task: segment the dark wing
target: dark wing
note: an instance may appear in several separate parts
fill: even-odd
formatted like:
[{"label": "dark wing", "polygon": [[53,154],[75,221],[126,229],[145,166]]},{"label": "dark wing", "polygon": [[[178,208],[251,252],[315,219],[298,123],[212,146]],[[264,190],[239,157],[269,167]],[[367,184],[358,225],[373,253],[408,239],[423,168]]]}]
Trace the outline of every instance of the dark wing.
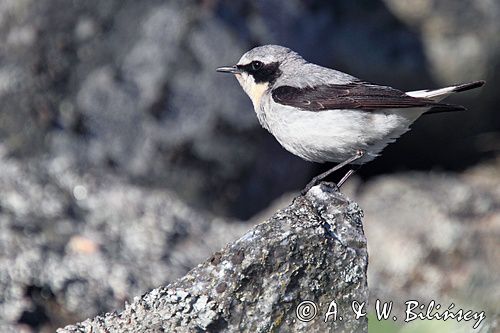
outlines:
[{"label": "dark wing", "polygon": [[308,111],[317,111],[337,109],[360,109],[368,111],[377,109],[398,108],[431,107],[433,108],[432,112],[438,112],[464,110],[464,108],[460,106],[435,102],[429,99],[412,97],[399,90],[390,87],[374,85],[363,82],[353,82],[353,83],[337,85],[324,85],[313,87],[299,88],[288,86],[284,86],[278,87],[272,90],[272,96],[274,101],[279,104],[291,106]]}]

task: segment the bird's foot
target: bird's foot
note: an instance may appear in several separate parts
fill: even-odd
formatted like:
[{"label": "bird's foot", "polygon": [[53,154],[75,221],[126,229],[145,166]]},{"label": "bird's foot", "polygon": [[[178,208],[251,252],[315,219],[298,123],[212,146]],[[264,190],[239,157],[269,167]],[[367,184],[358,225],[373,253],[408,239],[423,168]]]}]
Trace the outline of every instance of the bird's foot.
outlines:
[{"label": "bird's foot", "polygon": [[[313,179],[312,181],[308,183],[305,188],[301,190],[300,194],[303,196],[313,187],[318,185],[322,183],[323,179]],[[341,189],[340,188],[337,183],[331,182],[326,183],[329,184],[330,187],[334,187],[337,191]]]},{"label": "bird's foot", "polygon": [[[306,194],[310,189],[318,184],[322,180],[335,171],[340,169],[345,166],[359,159],[364,156],[364,151],[360,150],[357,150],[355,155],[347,160],[337,165],[323,173],[313,178],[306,186],[301,192],[302,196]],[[354,172],[354,170],[351,170],[342,178],[337,187],[340,188],[343,184]]]},{"label": "bird's foot", "polygon": [[301,194],[303,196],[313,187],[319,184],[319,183],[322,179],[322,177],[316,176],[302,189]]}]

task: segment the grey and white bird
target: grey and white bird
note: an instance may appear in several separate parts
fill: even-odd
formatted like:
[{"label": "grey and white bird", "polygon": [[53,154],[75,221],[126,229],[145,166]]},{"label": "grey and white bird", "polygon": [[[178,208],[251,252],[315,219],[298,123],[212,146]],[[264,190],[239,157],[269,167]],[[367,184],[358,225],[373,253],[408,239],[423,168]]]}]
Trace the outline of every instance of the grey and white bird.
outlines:
[{"label": "grey and white bird", "polygon": [[[409,130],[409,126],[424,113],[431,113],[466,110],[463,106],[441,103],[440,101],[451,94],[484,86],[485,81],[478,81],[432,90],[424,90],[405,92],[386,86],[372,84],[342,72],[307,62],[297,53],[285,47],[274,45],[266,45],[254,48],[243,55],[236,65],[217,68],[218,72],[233,73],[252,102],[260,124],[272,134],[286,150],[308,161],[317,162],[335,162],[340,164],[313,179],[306,187],[306,191],[332,172],[348,165],[361,165],[370,161],[377,157],[385,147]],[[338,184],[339,188],[355,170],[351,168]]]}]

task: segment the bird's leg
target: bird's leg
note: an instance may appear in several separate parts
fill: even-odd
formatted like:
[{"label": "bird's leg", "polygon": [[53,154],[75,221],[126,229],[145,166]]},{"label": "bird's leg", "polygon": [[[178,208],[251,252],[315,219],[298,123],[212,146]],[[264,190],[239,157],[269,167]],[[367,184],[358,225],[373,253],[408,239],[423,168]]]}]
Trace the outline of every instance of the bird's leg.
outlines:
[{"label": "bird's leg", "polygon": [[[317,176],[312,179],[301,192],[302,195],[306,194],[311,188],[319,183],[319,182],[332,173],[353,162],[359,159],[364,156],[364,151],[360,150],[358,150],[354,156],[339,164]],[[347,178],[343,181],[345,182]],[[348,175],[350,176],[352,173]]]},{"label": "bird's leg", "polygon": [[347,181],[349,177],[357,171],[362,166],[358,166],[354,168],[349,170],[342,178],[337,184],[337,187],[340,188],[341,188],[343,184]]},{"label": "bird's leg", "polygon": [[342,178],[337,184],[338,189],[339,188],[343,187],[342,186],[347,180],[351,175],[355,173],[355,171],[354,169],[350,169]]}]

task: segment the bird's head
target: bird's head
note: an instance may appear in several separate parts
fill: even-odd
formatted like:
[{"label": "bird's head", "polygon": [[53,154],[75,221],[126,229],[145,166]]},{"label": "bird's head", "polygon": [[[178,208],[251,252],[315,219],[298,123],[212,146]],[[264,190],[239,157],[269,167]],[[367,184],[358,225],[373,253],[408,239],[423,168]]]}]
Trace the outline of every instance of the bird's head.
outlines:
[{"label": "bird's head", "polygon": [[272,88],[276,81],[283,73],[284,64],[294,60],[302,59],[297,53],[285,47],[274,45],[267,45],[254,48],[243,55],[236,65],[217,68],[217,72],[230,73],[234,74],[244,90],[253,102],[254,106],[258,106],[263,94],[268,88]]}]

